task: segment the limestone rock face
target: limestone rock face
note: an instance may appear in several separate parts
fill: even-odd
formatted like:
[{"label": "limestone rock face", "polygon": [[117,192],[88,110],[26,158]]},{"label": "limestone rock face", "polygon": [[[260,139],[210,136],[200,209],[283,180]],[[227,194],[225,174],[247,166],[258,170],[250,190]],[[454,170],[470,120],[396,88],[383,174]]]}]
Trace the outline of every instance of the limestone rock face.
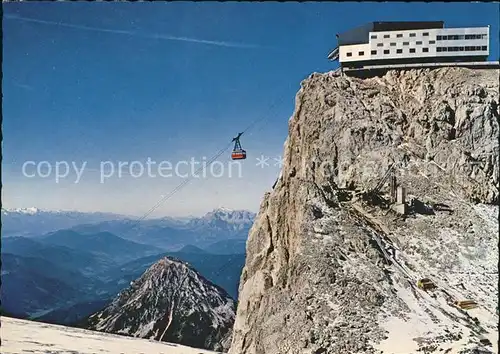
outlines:
[{"label": "limestone rock face", "polygon": [[[265,195],[248,239],[246,264],[241,277],[239,299],[230,354],[381,353],[388,350],[399,353],[428,352],[451,349],[449,353],[468,353],[480,347],[486,352],[496,350],[498,278],[498,204],[499,168],[499,71],[458,68],[443,68],[432,70],[389,71],[385,76],[366,79],[339,77],[331,73],[313,74],[301,84],[284,151],[284,165],[279,179],[273,190]],[[352,195],[353,191],[371,190],[394,162],[397,183],[406,188],[407,200],[414,200],[409,214],[403,217],[378,205]],[[420,278],[430,278],[438,288],[427,293],[415,285]],[[454,301],[473,299],[478,303],[477,309],[463,310],[453,305]],[[480,343],[480,335],[490,336],[494,347]],[[395,250],[395,258],[389,257],[386,248]],[[381,191],[388,194],[387,183]],[[416,205],[425,205],[425,213]],[[349,191],[351,198],[343,197]]]}]

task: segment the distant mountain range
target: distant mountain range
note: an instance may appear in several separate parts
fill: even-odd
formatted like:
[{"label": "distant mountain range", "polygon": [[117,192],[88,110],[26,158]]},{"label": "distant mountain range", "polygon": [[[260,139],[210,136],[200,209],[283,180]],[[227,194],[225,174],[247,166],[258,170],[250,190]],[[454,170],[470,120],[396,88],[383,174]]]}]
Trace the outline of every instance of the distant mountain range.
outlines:
[{"label": "distant mountain range", "polygon": [[[247,234],[256,215],[247,211],[232,211],[221,207],[199,218],[167,218],[144,220],[139,223],[121,216],[101,213],[92,214],[67,212],[48,212],[32,209],[2,210],[2,224],[10,224],[10,231],[16,223],[18,228],[7,237],[3,225],[2,246],[2,300],[1,311],[18,315],[36,317],[53,323],[68,324],[78,320],[102,307],[159,259],[166,256],[187,262],[210,281],[225,289],[235,300],[238,295],[238,285],[245,258],[245,247]],[[71,225],[70,229],[57,229],[58,225]],[[78,218],[81,214],[85,215],[81,225]],[[107,217],[117,217],[116,219],[102,220]],[[135,230],[131,228],[133,222],[136,226]],[[21,228],[24,221],[27,228]]]},{"label": "distant mountain range", "polygon": [[[89,281],[85,280],[81,274],[64,269],[44,259],[31,257],[22,257],[2,252],[2,285],[0,289],[2,309],[6,312],[20,314],[29,314],[36,315],[55,308],[71,304],[71,300],[77,298],[85,298],[88,294],[84,289]],[[79,289],[75,286],[77,285],[82,287]]]},{"label": "distant mountain range", "polygon": [[36,238],[47,245],[61,246],[76,250],[84,251],[95,256],[100,256],[105,257],[119,264],[120,263],[131,261],[138,258],[151,255],[158,254],[165,250],[154,246],[138,243],[118,237],[108,232],[100,232],[93,234],[81,234],[71,230],[62,230]]},{"label": "distant mountain range", "polygon": [[102,222],[108,220],[116,220],[125,219],[125,216],[109,213],[105,213],[97,212],[93,213],[70,211],[47,211],[33,207],[29,208],[24,208],[10,209],[2,208],[2,212],[1,216],[2,222],[2,237],[17,236],[29,236],[38,235],[63,229],[67,229],[80,224],[95,223]]},{"label": "distant mountain range", "polygon": [[246,239],[255,217],[254,213],[242,210],[230,210],[221,208],[208,213],[202,217],[178,220],[179,219],[165,218],[138,222],[128,219],[106,221],[94,224],[78,225],[72,229],[78,232],[85,233],[110,232],[123,238],[136,242],[151,245],[172,251],[177,251],[188,245],[194,245],[203,248],[220,241],[232,239]]},{"label": "distant mountain range", "polygon": [[121,215],[106,213],[89,213],[58,211],[43,211],[36,208],[27,208],[25,209],[2,209],[2,237],[22,236],[29,237],[36,237],[47,233],[70,229],[80,234],[98,234],[102,232],[107,232],[128,240],[161,248],[174,251],[190,244],[203,248],[220,241],[230,239],[246,239],[249,230],[255,217],[255,213],[244,210],[232,210],[224,208],[218,208],[201,217],[179,218],[168,217],[156,219],[149,219],[140,221]]},{"label": "distant mountain range", "polygon": [[222,240],[214,243],[204,248],[206,251],[213,254],[227,255],[236,254],[245,254],[246,250],[246,239],[230,239],[226,240]]}]

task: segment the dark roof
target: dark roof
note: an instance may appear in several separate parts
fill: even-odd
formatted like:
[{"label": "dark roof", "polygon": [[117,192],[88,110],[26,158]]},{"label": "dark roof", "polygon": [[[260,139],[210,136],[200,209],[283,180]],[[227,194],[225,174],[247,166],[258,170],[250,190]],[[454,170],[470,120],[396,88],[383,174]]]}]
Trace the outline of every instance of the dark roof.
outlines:
[{"label": "dark roof", "polygon": [[405,30],[429,29],[444,28],[444,21],[429,21],[427,22],[373,22],[373,31],[376,32],[384,31]]},{"label": "dark roof", "polygon": [[363,25],[342,33],[338,34],[337,35],[338,46],[344,45],[363,44],[369,42],[369,32],[373,31],[374,25],[372,22],[367,24]]},{"label": "dark roof", "polygon": [[338,41],[338,46],[343,45],[364,44],[369,42],[369,32],[393,31],[398,30],[427,29],[440,28],[444,27],[444,21],[433,21],[431,22],[371,22],[355,28],[337,35]]}]

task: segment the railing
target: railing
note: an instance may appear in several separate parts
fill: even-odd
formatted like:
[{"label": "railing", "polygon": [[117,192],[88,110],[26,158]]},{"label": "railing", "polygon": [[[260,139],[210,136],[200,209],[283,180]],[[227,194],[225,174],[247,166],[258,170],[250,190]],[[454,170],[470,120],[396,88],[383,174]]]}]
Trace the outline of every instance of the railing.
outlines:
[{"label": "railing", "polygon": [[487,68],[490,67],[500,69],[500,61],[492,61],[490,62],[451,62],[429,63],[398,64],[378,65],[365,66],[358,68],[352,68],[344,67],[344,72],[351,71],[369,70],[384,69],[409,68],[415,68],[438,67],[448,67],[452,66],[467,67],[483,67]]}]

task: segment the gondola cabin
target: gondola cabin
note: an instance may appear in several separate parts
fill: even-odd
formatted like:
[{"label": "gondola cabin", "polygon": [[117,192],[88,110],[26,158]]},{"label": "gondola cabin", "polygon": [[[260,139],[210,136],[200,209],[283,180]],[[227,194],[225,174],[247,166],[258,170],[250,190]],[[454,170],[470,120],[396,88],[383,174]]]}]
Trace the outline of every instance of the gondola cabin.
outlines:
[{"label": "gondola cabin", "polygon": [[246,159],[246,151],[242,149],[239,138],[240,138],[243,133],[239,133],[237,137],[233,138],[233,140],[235,143],[231,156],[233,160],[239,160]]},{"label": "gondola cabin", "polygon": [[241,149],[239,150],[233,150],[231,155],[233,160],[239,160],[246,159],[246,151]]}]

